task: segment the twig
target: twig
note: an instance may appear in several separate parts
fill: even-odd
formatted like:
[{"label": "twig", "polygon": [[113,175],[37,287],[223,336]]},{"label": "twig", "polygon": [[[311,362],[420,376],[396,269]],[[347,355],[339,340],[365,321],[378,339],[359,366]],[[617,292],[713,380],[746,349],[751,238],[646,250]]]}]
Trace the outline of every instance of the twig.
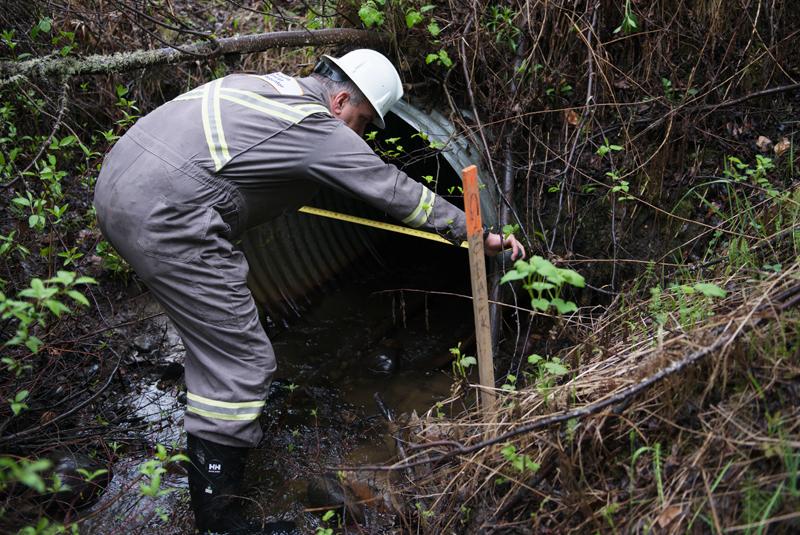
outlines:
[{"label": "twig", "polygon": [[10,442],[15,441],[35,433],[72,415],[93,401],[109,387],[120,366],[122,358],[112,347],[107,347],[117,358],[117,363],[102,387],[88,398],[74,407],[60,415],[46,422],[34,427],[26,429],[17,433],[11,435],[0,437],[0,444],[4,444]]}]

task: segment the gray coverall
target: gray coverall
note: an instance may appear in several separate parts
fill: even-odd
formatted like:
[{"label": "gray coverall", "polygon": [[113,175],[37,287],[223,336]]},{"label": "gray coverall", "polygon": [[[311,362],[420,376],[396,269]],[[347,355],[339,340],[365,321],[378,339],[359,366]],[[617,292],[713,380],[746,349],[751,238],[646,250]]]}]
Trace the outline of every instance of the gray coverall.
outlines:
[{"label": "gray coverall", "polygon": [[258,421],[276,365],[273,349],[259,321],[255,303],[246,283],[248,265],[243,253],[231,244],[243,231],[305,204],[322,184],[360,198],[406,224],[435,231],[456,243],[465,238],[464,213],[395,167],[384,163],[355,132],[329,113],[324,88],[315,78],[292,78],[277,72],[268,76],[232,75],[209,82],[164,104],[137,122],[115,145],[104,161],[96,186],[94,202],[100,227],[107,239],[141,277],[179,331],[186,348],[187,407],[184,422],[188,433],[226,446],[249,447],[256,445],[263,436]]}]

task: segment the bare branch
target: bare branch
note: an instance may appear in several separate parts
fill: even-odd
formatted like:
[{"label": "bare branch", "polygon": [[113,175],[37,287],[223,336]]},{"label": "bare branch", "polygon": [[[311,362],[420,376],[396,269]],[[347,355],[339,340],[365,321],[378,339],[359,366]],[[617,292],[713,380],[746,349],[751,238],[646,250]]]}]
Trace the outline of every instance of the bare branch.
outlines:
[{"label": "bare branch", "polygon": [[244,54],[260,52],[271,48],[330,45],[355,45],[381,47],[387,40],[385,35],[362,30],[337,28],[331,29],[274,32],[225,38],[210,42],[195,43],[183,47],[181,51],[170,48],[126,52],[109,55],[94,55],[81,58],[65,58],[58,56],[48,56],[21,62],[6,61],[0,63],[0,87],[21,76],[46,78],[57,76],[65,77],[126,71],[193,60],[200,56],[209,59],[232,53]]}]

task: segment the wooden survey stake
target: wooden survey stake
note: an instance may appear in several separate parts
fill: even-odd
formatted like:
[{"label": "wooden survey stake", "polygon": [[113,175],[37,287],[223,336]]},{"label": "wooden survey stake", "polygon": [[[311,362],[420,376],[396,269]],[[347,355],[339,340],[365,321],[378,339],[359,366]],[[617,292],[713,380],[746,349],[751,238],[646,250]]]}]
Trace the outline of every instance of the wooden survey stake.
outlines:
[{"label": "wooden survey stake", "polygon": [[484,411],[493,409],[495,402],[495,386],[489,310],[486,272],[484,254],[484,241],[480,207],[480,200],[476,166],[472,165],[462,170],[467,236],[469,250],[470,270],[475,322],[479,377],[481,387],[481,401]]}]

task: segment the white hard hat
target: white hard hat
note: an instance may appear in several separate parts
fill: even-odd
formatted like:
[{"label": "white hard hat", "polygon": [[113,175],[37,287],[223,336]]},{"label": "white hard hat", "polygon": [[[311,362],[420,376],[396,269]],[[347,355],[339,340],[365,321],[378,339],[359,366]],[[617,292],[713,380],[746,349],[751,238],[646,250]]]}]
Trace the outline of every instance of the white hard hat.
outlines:
[{"label": "white hard hat", "polygon": [[403,95],[402,84],[398,72],[388,58],[375,50],[367,49],[358,49],[345,54],[340,58],[324,55],[323,57],[338,67],[361,91],[377,113],[374,123],[380,128],[385,128],[384,116]]}]

